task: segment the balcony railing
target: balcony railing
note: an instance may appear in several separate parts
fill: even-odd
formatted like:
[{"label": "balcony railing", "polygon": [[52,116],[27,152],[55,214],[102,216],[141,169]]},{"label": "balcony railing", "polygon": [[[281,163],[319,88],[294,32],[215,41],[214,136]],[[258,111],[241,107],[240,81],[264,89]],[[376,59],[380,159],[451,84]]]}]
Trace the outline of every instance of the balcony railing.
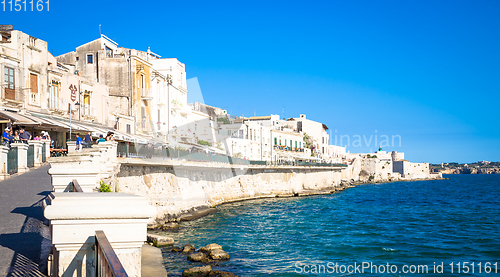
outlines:
[{"label": "balcony railing", "polygon": [[295,152],[304,152],[304,148],[295,148],[286,146],[278,145],[274,145],[274,150],[290,151]]},{"label": "balcony railing", "polygon": [[99,277],[128,277],[128,276],[124,268],[110,244],[108,240],[103,231],[97,230],[95,233],[95,242],[96,264],[96,276]]},{"label": "balcony railing", "polygon": [[150,89],[148,88],[140,88],[141,95],[141,99],[144,100],[151,100],[152,98],[150,91]]},{"label": "balcony railing", "polygon": [[22,105],[24,102],[24,94],[23,90],[19,87],[17,87],[14,89],[10,89],[6,87],[5,88],[5,84],[2,84],[1,89],[1,97],[5,104],[12,106],[17,106],[15,107]]}]

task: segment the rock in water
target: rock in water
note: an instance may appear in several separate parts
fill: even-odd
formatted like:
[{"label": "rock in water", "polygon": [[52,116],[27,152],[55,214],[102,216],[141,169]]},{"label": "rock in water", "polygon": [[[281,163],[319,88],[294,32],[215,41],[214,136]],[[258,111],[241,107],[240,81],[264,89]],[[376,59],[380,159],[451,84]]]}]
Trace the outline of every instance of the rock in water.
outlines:
[{"label": "rock in water", "polygon": [[183,251],[182,248],[177,247],[173,247],[171,250],[171,252],[182,252]]},{"label": "rock in water", "polygon": [[203,262],[207,260],[207,256],[203,253],[196,253],[189,255],[187,258],[187,260],[195,262]]},{"label": "rock in water", "polygon": [[208,253],[212,251],[213,250],[218,249],[222,250],[222,246],[221,246],[217,244],[214,243],[210,244],[204,247],[200,248],[200,251],[204,253]]},{"label": "rock in water", "polygon": [[201,267],[196,267],[184,270],[182,274],[183,277],[206,277],[212,270],[211,266],[209,265]]},{"label": "rock in water", "polygon": [[236,277],[238,276],[232,273],[223,271],[215,270],[216,271],[211,271],[208,276],[209,277]]},{"label": "rock in water", "polygon": [[173,222],[170,222],[166,223],[162,226],[161,227],[162,230],[178,230],[180,227],[181,226],[177,223]]},{"label": "rock in water", "polygon": [[187,244],[183,246],[183,250],[182,253],[185,254],[189,254],[194,252],[195,251],[195,247],[193,245]]},{"label": "rock in water", "polygon": [[230,258],[229,254],[226,252],[220,249],[215,249],[211,251],[210,252],[210,258],[214,260],[229,260]]},{"label": "rock in water", "polygon": [[168,245],[172,245],[174,244],[174,240],[172,238],[164,236],[153,234],[147,234],[147,240],[148,242],[152,242],[154,246],[159,247],[165,246]]}]

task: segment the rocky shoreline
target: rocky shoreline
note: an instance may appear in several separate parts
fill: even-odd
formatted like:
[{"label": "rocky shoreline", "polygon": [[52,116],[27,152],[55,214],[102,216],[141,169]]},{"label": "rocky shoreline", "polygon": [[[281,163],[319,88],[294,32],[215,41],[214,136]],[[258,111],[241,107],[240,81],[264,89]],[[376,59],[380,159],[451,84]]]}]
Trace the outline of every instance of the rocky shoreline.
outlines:
[{"label": "rocky shoreline", "polygon": [[[177,217],[177,221],[168,222],[163,225],[148,229],[148,242],[157,247],[162,247],[168,251],[174,253],[186,255],[186,261],[195,264],[201,264],[201,266],[197,266],[184,270],[182,276],[209,276],[213,277],[218,276],[228,277],[237,276],[232,273],[218,270],[214,270],[220,263],[230,259],[229,254],[222,250],[222,246],[215,244],[210,244],[197,250],[192,244],[186,244],[181,247],[174,246],[175,242],[171,237],[154,234],[158,231],[174,232],[181,228],[179,222],[195,220],[213,213],[217,211],[217,207],[197,207]],[[443,180],[448,178],[427,178],[425,179],[402,180],[400,179],[396,180],[362,181],[343,182],[338,186],[326,189],[314,190],[306,190],[299,193],[282,194],[274,196],[258,197],[227,202],[220,204],[220,205],[256,199],[271,198],[307,197],[308,196],[332,194],[360,185],[389,183],[394,182],[401,182],[437,180]],[[218,249],[223,251],[219,253]]]}]

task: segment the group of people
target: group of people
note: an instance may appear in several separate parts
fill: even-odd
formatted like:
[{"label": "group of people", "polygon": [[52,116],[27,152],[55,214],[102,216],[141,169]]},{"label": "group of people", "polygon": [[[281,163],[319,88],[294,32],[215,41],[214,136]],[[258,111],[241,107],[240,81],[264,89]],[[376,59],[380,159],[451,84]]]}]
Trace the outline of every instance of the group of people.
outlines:
[{"label": "group of people", "polygon": [[[83,141],[79,134],[76,134],[76,150],[80,150],[82,148],[90,148],[93,142],[93,139],[90,131],[85,135]],[[109,141],[113,141],[115,140],[114,136],[114,132],[109,131],[106,136],[106,138],[104,138],[102,134],[100,135],[98,141],[97,139],[96,144],[99,144],[100,142]]]},{"label": "group of people", "polygon": [[32,140],[50,139],[48,132],[44,131],[43,130],[39,136],[36,132],[34,137],[27,131],[23,128],[17,129],[18,130],[14,130],[11,128],[7,127],[4,131],[2,137],[4,147],[5,146],[9,147],[13,143],[19,142],[23,143],[28,144],[28,141],[34,139]]},{"label": "group of people", "polygon": [[[19,143],[19,142],[28,144],[28,140],[39,140],[46,139],[53,141],[50,137],[48,132],[43,131],[39,134],[35,133],[34,137],[27,131],[23,128],[18,129],[14,130],[8,127],[4,130],[2,137],[4,147],[5,146],[10,147],[12,143]],[[79,134],[76,134],[77,140],[77,150],[87,147],[92,147],[93,139],[90,131],[85,135],[83,141]],[[100,135],[95,144],[106,141],[115,141],[114,132],[109,131],[106,136]]]}]

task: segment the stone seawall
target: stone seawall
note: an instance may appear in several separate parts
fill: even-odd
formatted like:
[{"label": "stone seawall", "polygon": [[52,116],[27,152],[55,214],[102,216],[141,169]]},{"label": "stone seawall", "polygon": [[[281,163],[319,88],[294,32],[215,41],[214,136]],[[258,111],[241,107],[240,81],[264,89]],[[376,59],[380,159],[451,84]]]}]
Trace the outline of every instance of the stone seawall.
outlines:
[{"label": "stone seawall", "polygon": [[150,203],[157,208],[157,215],[154,222],[150,222],[150,226],[157,226],[172,221],[180,221],[184,215],[197,210],[210,208],[225,203],[257,198],[287,196],[296,196],[325,191],[333,191],[340,188],[342,167],[319,167],[285,166],[274,167],[270,166],[241,166],[233,165],[187,162],[155,162],[132,159],[120,159],[121,169],[114,177],[114,184],[119,191],[139,195],[146,196]]}]

